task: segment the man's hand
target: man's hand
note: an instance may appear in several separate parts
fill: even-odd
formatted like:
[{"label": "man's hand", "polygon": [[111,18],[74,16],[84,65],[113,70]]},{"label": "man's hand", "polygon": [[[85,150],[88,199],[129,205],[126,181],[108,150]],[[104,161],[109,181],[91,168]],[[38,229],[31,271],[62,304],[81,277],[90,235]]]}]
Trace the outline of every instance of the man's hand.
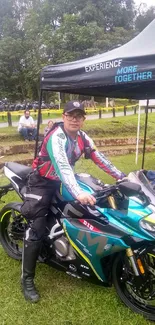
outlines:
[{"label": "man's hand", "polygon": [[84,193],[86,192],[80,192],[82,193],[77,196],[77,200],[82,204],[86,205],[88,204],[92,206],[96,203],[96,199],[90,194]]}]

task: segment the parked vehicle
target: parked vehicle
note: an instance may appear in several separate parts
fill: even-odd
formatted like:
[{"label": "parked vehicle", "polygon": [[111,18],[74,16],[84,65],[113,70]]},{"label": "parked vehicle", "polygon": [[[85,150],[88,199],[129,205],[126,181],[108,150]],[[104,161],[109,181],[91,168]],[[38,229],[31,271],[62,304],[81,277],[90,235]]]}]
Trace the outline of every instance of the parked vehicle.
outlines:
[{"label": "parked vehicle", "polygon": [[8,106],[8,110],[11,111],[15,111],[15,104],[11,104]]},{"label": "parked vehicle", "polygon": [[32,103],[33,105],[34,112],[36,112],[39,107],[39,103],[40,102],[36,101]]},{"label": "parked vehicle", "polygon": [[49,104],[49,108],[52,109],[59,109],[59,105],[52,102]]},{"label": "parked vehicle", "polygon": [[5,105],[1,100],[0,102],[0,112],[6,111],[5,110]]}]

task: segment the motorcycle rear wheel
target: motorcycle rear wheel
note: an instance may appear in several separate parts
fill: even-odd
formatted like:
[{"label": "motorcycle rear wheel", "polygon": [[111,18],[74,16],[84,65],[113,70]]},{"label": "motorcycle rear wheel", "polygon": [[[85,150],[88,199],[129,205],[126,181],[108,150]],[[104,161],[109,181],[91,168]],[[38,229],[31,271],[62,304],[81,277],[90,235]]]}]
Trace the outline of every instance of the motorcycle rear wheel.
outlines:
[{"label": "motorcycle rear wheel", "polygon": [[2,246],[5,251],[10,257],[15,259],[17,260],[21,260],[22,258],[23,242],[24,235],[27,225],[26,221],[22,215],[19,210],[8,204],[8,205],[4,206],[0,213],[0,242]]},{"label": "motorcycle rear wheel", "polygon": [[[113,283],[117,293],[120,298],[124,303],[127,306],[133,311],[139,314],[141,314],[146,318],[152,321],[155,321],[155,297],[151,297],[153,298],[153,300],[145,299],[145,294],[149,296],[149,289],[145,288],[144,296],[142,297],[140,293],[141,288],[134,290],[134,286],[129,284],[131,284],[130,273],[131,275],[130,270],[127,270],[127,279],[123,280],[125,265],[125,254],[124,256],[120,254],[116,258],[114,262],[112,271]],[[150,280],[150,275],[151,277],[153,292],[155,292],[155,272],[153,271],[152,274],[148,275],[148,283]],[[147,256],[148,265],[148,269],[149,267],[149,256]],[[150,269],[154,270],[152,269],[154,268],[150,267]],[[151,261],[150,264],[151,265]]]}]

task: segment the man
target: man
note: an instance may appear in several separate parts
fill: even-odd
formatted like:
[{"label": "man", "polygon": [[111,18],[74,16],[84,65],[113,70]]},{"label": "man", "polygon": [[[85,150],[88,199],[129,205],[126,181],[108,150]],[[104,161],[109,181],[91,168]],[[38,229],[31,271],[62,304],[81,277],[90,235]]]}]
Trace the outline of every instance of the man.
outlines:
[{"label": "man", "polygon": [[19,121],[18,128],[19,133],[23,136],[25,141],[29,141],[37,139],[36,138],[37,130],[35,126],[34,120],[33,119],[30,115],[30,114],[29,110],[25,110],[23,116],[21,116]]},{"label": "man", "polygon": [[33,302],[37,302],[39,299],[39,295],[34,285],[33,278],[34,280],[36,263],[45,229],[46,225],[46,218],[51,201],[51,198],[59,187],[61,182],[65,185],[74,198],[78,200],[82,204],[87,204],[94,205],[96,200],[93,196],[83,191],[76,181],[72,168],[81,155],[84,153],[90,158],[101,168],[116,179],[122,179],[125,175],[114,167],[105,157],[104,155],[97,151],[91,138],[84,132],[80,130],[85,119],[84,105],[76,101],[71,101],[66,104],[63,114],[63,122],[65,123],[55,125],[47,134],[44,139],[40,149],[39,156],[34,160],[33,165],[34,172],[29,175],[27,183],[25,199],[22,208],[22,213],[27,219],[31,221],[31,225],[27,231],[24,241],[23,258],[22,287],[25,298]]}]

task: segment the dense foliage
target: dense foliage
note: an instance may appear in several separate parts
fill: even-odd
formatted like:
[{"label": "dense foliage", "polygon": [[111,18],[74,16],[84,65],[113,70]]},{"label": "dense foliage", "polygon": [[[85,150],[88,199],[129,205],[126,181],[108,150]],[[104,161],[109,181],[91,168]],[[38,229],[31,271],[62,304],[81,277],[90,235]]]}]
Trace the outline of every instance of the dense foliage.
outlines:
[{"label": "dense foliage", "polygon": [[55,64],[88,57],[100,53],[107,51],[123,44],[130,40],[133,36],[144,28],[155,16],[155,7],[145,11],[145,7],[136,8],[133,0],[56,0],[0,0],[0,98],[6,97],[12,100],[22,100],[26,98],[33,99],[38,99],[39,85],[39,74],[42,67],[48,64]]}]

